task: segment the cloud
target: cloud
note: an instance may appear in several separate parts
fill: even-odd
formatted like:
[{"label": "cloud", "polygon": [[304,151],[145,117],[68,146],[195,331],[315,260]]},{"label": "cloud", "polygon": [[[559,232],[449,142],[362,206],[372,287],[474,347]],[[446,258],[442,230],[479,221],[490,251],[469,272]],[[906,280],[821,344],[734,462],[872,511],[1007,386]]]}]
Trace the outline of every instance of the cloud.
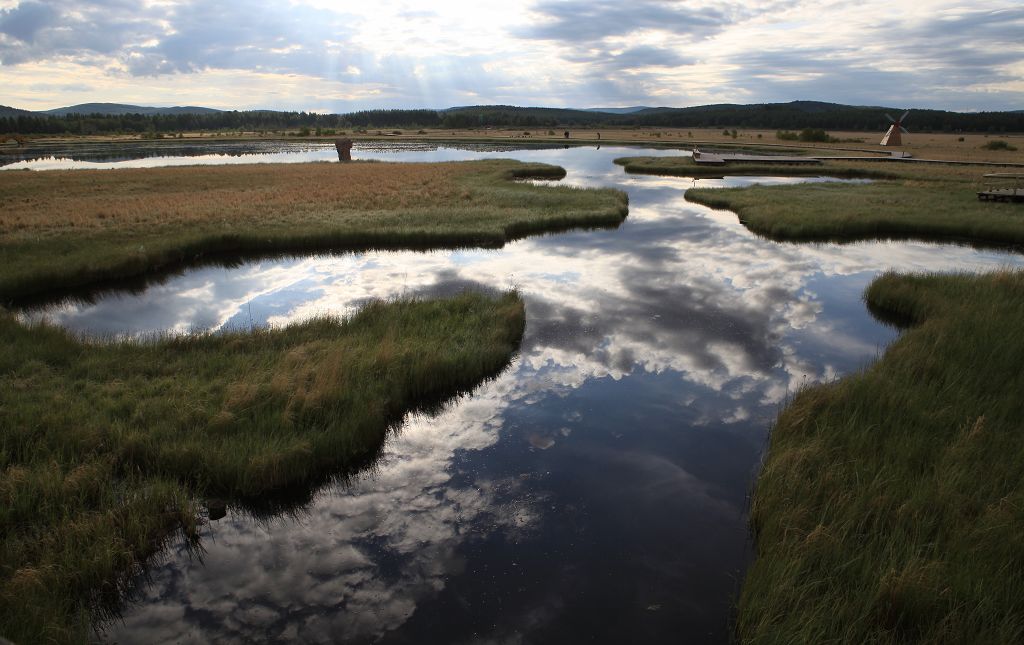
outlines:
[{"label": "cloud", "polygon": [[0,47],[0,62],[9,65],[58,57],[90,59],[105,55],[133,75],[148,75],[198,72],[208,68],[279,72],[343,76],[350,65],[358,64],[363,53],[337,45],[350,37],[355,17],[308,7],[247,1],[228,4],[193,1],[145,6],[113,0],[79,3],[60,1],[49,5],[29,1],[0,14],[0,31],[12,39]]},{"label": "cloud", "polygon": [[74,3],[61,0],[52,3],[24,2],[9,10],[0,11],[0,32],[7,36],[0,43],[0,64],[7,66],[33,61],[60,58],[73,58],[96,62],[100,57],[117,55],[133,41],[151,38],[159,32],[149,11],[136,4],[112,0],[104,2]]},{"label": "cloud", "polygon": [[[846,33],[840,28],[827,39],[814,35],[771,43],[767,47],[738,49],[720,57],[730,68],[718,78],[722,86],[735,88],[737,95],[761,101],[786,101],[798,97],[822,97],[831,101],[861,105],[899,105],[969,110],[980,108],[996,94],[1008,103],[1024,101],[1024,94],[1012,86],[1020,80],[1020,66],[1024,64],[1024,43],[1018,36],[1024,32],[1024,9],[988,11],[962,10],[943,12],[892,22],[880,20]],[[757,33],[757,40],[768,40],[765,31]]]},{"label": "cloud", "polygon": [[676,37],[684,35],[699,38],[704,38],[722,29],[737,19],[742,12],[740,5],[724,3],[720,5],[694,8],[680,2],[667,2],[660,0],[643,0],[626,3],[593,2],[586,0],[557,1],[545,0],[532,6],[537,19],[533,25],[517,30],[517,35],[526,38],[550,40],[566,43],[599,41],[611,37],[625,37],[637,31],[649,30],[669,32]]},{"label": "cloud", "polygon": [[59,16],[52,6],[37,2],[26,2],[8,10],[0,12],[0,32],[27,43],[32,43],[39,32],[53,22]]},{"label": "cloud", "polygon": [[[540,0],[530,5],[493,0],[439,2],[422,11],[401,0],[379,0],[371,5],[346,4],[343,9],[328,0],[209,2],[186,0],[131,2],[127,0],[0,0],[0,69],[7,103],[36,109],[86,101],[177,103],[182,93],[198,97],[190,102],[230,108],[314,109],[336,111],[382,107],[435,107],[487,103],[565,106],[644,104],[685,106],[706,103],[787,101],[797,99],[959,109],[1016,109],[1024,100],[1024,10],[1016,2],[994,0],[983,9],[955,0],[921,0],[894,13],[891,3],[875,0],[853,3],[800,0],[753,0],[713,3],[702,0],[641,0],[633,3]],[[96,89],[90,93],[80,87],[86,77]],[[222,90],[228,77],[235,77],[230,94]],[[56,88],[47,93],[38,86],[41,82]]]},{"label": "cloud", "polygon": [[364,54],[337,44],[350,38],[354,17],[306,7],[269,4],[251,1],[230,4],[197,2],[177,6],[164,17],[173,27],[173,31],[160,36],[155,44],[130,47],[126,53],[132,74],[151,74],[173,72],[195,72],[210,68],[311,74],[341,76],[349,66],[359,66]]}]

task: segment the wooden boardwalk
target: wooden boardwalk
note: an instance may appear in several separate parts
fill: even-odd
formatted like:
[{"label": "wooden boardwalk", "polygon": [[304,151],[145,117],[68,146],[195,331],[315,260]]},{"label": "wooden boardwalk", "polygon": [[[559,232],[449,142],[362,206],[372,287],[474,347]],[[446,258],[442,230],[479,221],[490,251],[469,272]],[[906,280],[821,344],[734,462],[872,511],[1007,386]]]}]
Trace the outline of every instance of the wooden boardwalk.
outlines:
[{"label": "wooden boardwalk", "polygon": [[977,192],[978,199],[982,201],[988,201],[1024,203],[1024,189],[1020,188],[1007,188],[1005,189],[993,189]]},{"label": "wooden boardwalk", "polygon": [[1024,203],[1024,173],[992,173],[982,176],[988,185],[984,189],[977,192],[978,200],[986,201]]},{"label": "wooden boardwalk", "polygon": [[694,150],[693,159],[695,163],[705,165],[715,165],[719,166],[734,163],[769,164],[792,164],[815,165],[822,163],[819,159],[808,157],[773,155],[760,155],[711,153]]}]

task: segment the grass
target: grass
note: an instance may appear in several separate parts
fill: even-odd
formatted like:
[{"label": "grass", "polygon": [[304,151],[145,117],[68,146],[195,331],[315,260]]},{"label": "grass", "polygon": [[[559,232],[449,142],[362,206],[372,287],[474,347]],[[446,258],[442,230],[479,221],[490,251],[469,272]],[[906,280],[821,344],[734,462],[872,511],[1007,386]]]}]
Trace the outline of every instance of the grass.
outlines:
[{"label": "grass", "polygon": [[[855,164],[826,166],[817,164],[751,163],[731,163],[723,166],[705,165],[698,164],[688,157],[624,157],[615,159],[614,163],[623,166],[626,173],[705,178],[732,176],[820,176],[824,174],[835,177],[846,178],[891,179],[900,175],[881,168],[876,161],[870,167]],[[806,154],[802,150],[797,154]]]},{"label": "grass", "polygon": [[[898,164],[887,164],[884,171],[878,169],[878,162],[828,162],[812,171],[816,175],[849,177],[869,175],[874,170],[877,178],[869,183],[826,182],[779,186],[752,186],[741,188],[692,188],[686,191],[686,199],[713,208],[733,211],[752,232],[777,241],[850,241],[866,239],[899,239],[912,238],[942,241],[968,241],[975,244],[995,246],[1024,245],[1024,208],[1014,204],[980,202],[976,195],[983,172],[969,167]],[[771,166],[753,174],[780,175],[803,174],[808,168]],[[734,174],[730,165],[726,174]]]},{"label": "grass", "polygon": [[87,343],[56,327],[25,327],[8,314],[0,314],[0,527],[0,631],[14,642],[60,642],[85,639],[98,598],[115,597],[126,579],[176,529],[195,532],[197,499],[213,496],[244,500],[293,486],[310,485],[375,453],[389,430],[410,410],[432,405],[499,372],[515,352],[525,324],[522,300],[514,293],[495,298],[473,293],[449,299],[371,304],[349,321],[319,319],[281,329],[169,338],[150,342]]},{"label": "grass", "polygon": [[758,555],[742,590],[738,621],[740,639],[747,643],[840,642],[862,643],[943,642],[1011,643],[1024,641],[1024,442],[1021,436],[1024,413],[1024,342],[1017,331],[1024,316],[1024,272],[1003,271],[987,275],[883,275],[869,286],[865,297],[871,309],[913,325],[870,368],[831,384],[815,386],[800,392],[780,415],[772,432],[770,449],[755,492],[751,514]]},{"label": "grass", "polygon": [[187,264],[218,254],[234,254],[380,248],[426,248],[499,245],[528,234],[579,227],[617,226],[627,214],[626,195],[620,191],[541,186],[512,180],[526,177],[561,178],[565,170],[555,166],[500,160],[432,164],[334,163],[165,168],[106,171],[53,171],[33,173],[0,173],[0,302],[11,302],[60,289],[134,277]]}]

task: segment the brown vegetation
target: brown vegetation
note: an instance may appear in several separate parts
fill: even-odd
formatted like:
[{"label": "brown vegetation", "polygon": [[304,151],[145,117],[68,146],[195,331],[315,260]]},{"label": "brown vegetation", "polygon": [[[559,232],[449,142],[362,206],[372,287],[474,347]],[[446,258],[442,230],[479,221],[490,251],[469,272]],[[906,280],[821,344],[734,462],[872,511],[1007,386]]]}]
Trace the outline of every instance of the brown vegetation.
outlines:
[{"label": "brown vegetation", "polygon": [[368,211],[395,210],[430,203],[463,205],[473,197],[459,185],[458,180],[480,169],[469,164],[394,164],[360,163],[345,165],[324,163],[139,169],[127,169],[114,172],[57,171],[33,173],[0,173],[0,237],[37,236],[74,229],[83,230],[172,228],[213,221],[228,226],[242,222],[268,224],[290,221],[365,219]]},{"label": "brown vegetation", "polygon": [[556,166],[499,160],[431,164],[377,163],[373,162],[186,167],[105,171],[88,170],[0,173],[0,303],[53,291],[87,286],[97,282],[130,278],[183,265],[211,255],[352,250],[371,248],[433,248],[467,246],[495,246],[527,234],[584,226],[617,226],[627,214],[626,195],[620,191],[537,185],[512,180],[526,177],[561,178],[566,171]]}]

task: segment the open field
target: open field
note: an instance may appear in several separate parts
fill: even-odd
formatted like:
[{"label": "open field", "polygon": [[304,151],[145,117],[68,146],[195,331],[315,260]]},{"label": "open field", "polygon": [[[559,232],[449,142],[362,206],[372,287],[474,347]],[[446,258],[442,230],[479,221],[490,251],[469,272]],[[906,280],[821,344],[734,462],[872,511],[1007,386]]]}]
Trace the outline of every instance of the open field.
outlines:
[{"label": "open field", "polygon": [[278,329],[93,346],[53,327],[25,327],[8,314],[0,313],[0,582],[0,634],[19,643],[86,640],[92,614],[103,599],[116,605],[119,585],[176,530],[195,531],[197,497],[247,498],[291,486],[310,485],[375,454],[391,427],[409,410],[433,405],[501,371],[515,352],[524,327],[523,303],[515,293],[496,298],[471,293],[449,299],[371,304],[349,321],[322,319]]},{"label": "open field", "polygon": [[872,310],[912,325],[877,363],[858,374],[800,392],[781,414],[772,432],[770,449],[754,495],[752,517],[758,556],[743,586],[738,625],[743,643],[837,642],[963,642],[1009,643],[1024,640],[1024,443],[1021,436],[1024,348],[1018,329],[1024,317],[1024,273],[1017,271],[977,276],[884,275],[869,286],[865,296]]},{"label": "open field", "polygon": [[498,245],[526,234],[584,226],[616,226],[626,217],[626,194],[611,190],[588,190],[511,181],[523,177],[561,178],[565,171],[555,166],[496,160],[434,164],[398,164],[369,162],[135,169],[110,172],[76,171],[0,173],[0,301],[31,296],[56,289],[137,276],[220,253],[295,252],[373,248],[427,248]]},{"label": "open field", "polygon": [[851,241],[863,239],[908,238],[961,241],[998,246],[1024,244],[1024,209],[1015,204],[980,202],[976,195],[986,169],[957,165],[927,165],[898,162],[865,162],[829,161],[818,166],[742,165],[713,168],[699,167],[688,158],[675,158],[634,158],[623,162],[634,172],[688,176],[716,176],[735,174],[787,176],[817,175],[874,179],[869,183],[816,183],[787,186],[755,186],[727,189],[691,189],[686,192],[687,199],[713,208],[734,211],[747,228],[758,234],[779,241]]}]

